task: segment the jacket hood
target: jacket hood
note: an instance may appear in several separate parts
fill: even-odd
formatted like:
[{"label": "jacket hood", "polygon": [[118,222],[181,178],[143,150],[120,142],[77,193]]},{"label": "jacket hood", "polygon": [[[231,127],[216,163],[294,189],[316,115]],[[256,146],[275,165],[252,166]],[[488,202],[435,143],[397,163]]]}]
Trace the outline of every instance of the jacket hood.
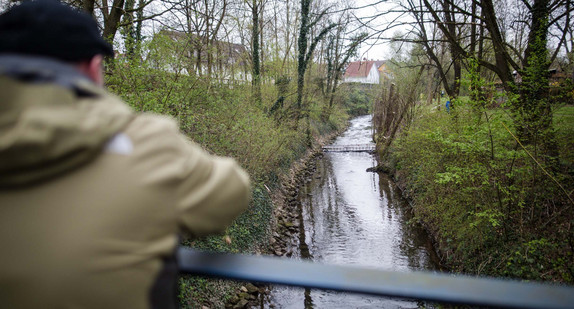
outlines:
[{"label": "jacket hood", "polygon": [[110,138],[124,128],[134,116],[129,108],[120,100],[94,84],[86,77],[69,65],[49,59],[9,55],[0,55],[0,187],[15,187],[33,184],[53,178],[75,169],[93,160],[102,150]]}]

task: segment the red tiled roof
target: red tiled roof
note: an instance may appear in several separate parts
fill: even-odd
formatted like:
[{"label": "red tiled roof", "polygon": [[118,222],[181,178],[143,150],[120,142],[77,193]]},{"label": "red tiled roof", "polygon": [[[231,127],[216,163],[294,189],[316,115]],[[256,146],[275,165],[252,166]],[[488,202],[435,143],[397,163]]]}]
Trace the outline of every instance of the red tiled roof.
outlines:
[{"label": "red tiled roof", "polygon": [[354,62],[350,62],[345,72],[344,77],[367,77],[373,65],[377,67],[384,63],[384,61],[358,61]]}]

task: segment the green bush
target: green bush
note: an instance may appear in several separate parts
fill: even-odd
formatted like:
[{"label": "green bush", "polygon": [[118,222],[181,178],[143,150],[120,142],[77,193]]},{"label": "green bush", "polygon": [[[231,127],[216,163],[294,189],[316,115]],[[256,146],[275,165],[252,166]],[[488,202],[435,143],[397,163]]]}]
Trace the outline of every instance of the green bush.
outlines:
[{"label": "green bush", "polygon": [[371,107],[373,98],[373,90],[364,85],[358,84],[343,84],[340,91],[343,93],[343,98],[342,96],[343,103],[349,115],[353,116],[366,115],[371,111]]},{"label": "green bush", "polygon": [[[570,193],[574,187],[571,156],[574,128],[571,123],[559,125],[557,133],[560,142],[562,169],[548,177],[541,168],[550,169],[539,160],[537,164],[517,142],[507,129],[512,127],[512,121],[503,108],[489,109],[489,104],[479,105],[469,99],[453,101],[454,108],[450,113],[425,107],[416,119],[395,143],[390,159],[396,174],[405,188],[405,193],[412,199],[416,216],[437,238],[442,255],[453,270],[474,274],[513,277],[534,280],[553,280],[573,283],[573,234],[570,228],[574,218],[572,207],[567,195],[557,184],[558,181]],[[536,145],[527,145],[526,150],[536,155]],[[567,115],[571,108],[567,107],[562,111]]]}]

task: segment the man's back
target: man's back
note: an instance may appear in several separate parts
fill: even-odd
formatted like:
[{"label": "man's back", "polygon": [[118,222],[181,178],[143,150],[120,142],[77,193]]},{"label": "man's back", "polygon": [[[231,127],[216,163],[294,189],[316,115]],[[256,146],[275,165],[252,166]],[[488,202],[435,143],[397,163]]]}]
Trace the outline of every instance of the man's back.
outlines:
[{"label": "man's back", "polygon": [[177,271],[174,257],[179,231],[188,230],[194,237],[222,231],[247,205],[249,190],[248,176],[233,160],[211,156],[179,134],[176,123],[160,116],[135,114],[119,100],[60,62],[36,57],[0,55],[0,242],[2,249],[0,256],[0,304],[7,308],[171,308],[176,302],[175,288]]}]

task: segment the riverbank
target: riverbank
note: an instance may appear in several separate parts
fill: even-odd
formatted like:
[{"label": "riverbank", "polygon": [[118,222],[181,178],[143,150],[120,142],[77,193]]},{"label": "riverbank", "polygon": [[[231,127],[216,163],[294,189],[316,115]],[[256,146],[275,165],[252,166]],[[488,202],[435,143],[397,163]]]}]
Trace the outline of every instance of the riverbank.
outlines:
[{"label": "riverbank", "polygon": [[[325,135],[317,137],[312,144],[313,144],[301,158],[292,164],[291,168],[284,174],[279,176],[279,185],[274,189],[268,191],[270,200],[273,206],[273,214],[270,224],[270,231],[265,242],[255,251],[259,254],[290,257],[294,252],[289,251],[290,242],[298,232],[299,225],[297,215],[298,199],[301,186],[310,181],[310,177],[313,173],[316,167],[316,161],[318,157],[322,156],[322,147],[328,144],[345,130],[346,126],[339,130],[331,132]],[[251,283],[242,283],[236,286],[225,306],[227,308],[243,308],[260,307],[264,296],[269,294],[268,286]]]},{"label": "riverbank", "polygon": [[[560,169],[553,170],[544,159],[534,162],[527,152],[536,153],[535,145],[520,146],[506,128],[511,120],[503,111],[491,110],[479,117],[471,109],[460,102],[457,109],[449,114],[432,109],[424,110],[401,136],[394,142],[389,155],[383,161],[405,196],[409,198],[417,220],[427,229],[434,239],[442,264],[454,272],[480,276],[504,277],[529,280],[573,283],[574,265],[573,231],[571,221],[574,217],[571,204],[561,185],[569,192],[574,188],[571,148],[574,128],[572,120],[565,121],[563,116],[555,116],[556,132]],[[552,177],[545,174],[541,168],[552,170]],[[569,115],[569,108],[561,114]]]},{"label": "riverbank", "polygon": [[[410,223],[410,213],[394,184],[387,177],[370,173],[365,170],[375,164],[375,159],[372,154],[365,152],[330,152],[313,159],[313,171],[305,176],[305,184],[300,190],[299,196],[291,213],[296,219],[296,229],[289,243],[291,258],[336,265],[348,265],[397,271],[427,271],[434,270],[433,258],[429,248],[430,243],[423,231]],[[417,305],[409,301],[312,289],[300,289],[282,286],[272,286],[265,309],[274,305],[284,308],[297,308],[311,305],[315,308],[357,308],[372,307],[374,303],[383,308],[412,307]],[[369,144],[371,140],[371,116],[361,116],[351,120],[351,124],[345,132],[336,138],[332,145]]]}]

